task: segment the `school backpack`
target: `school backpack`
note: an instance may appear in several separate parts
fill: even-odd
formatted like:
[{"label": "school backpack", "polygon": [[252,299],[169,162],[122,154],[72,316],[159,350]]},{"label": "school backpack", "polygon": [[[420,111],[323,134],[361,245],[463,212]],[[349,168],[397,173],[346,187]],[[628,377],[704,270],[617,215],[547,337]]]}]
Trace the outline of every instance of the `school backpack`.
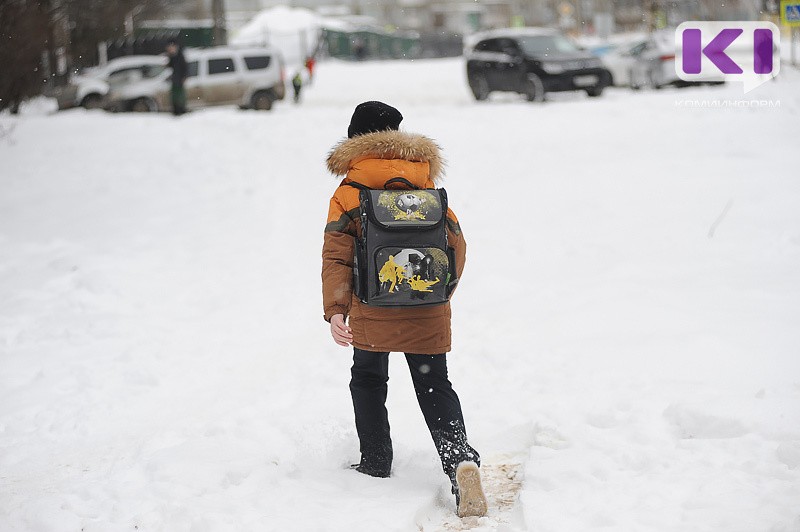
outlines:
[{"label": "school backpack", "polygon": [[420,189],[403,178],[392,178],[384,186],[403,185],[409,188],[370,189],[358,183],[349,183],[360,190],[360,213],[362,234],[356,238],[353,291],[363,304],[382,307],[399,307],[444,304],[457,283],[454,252],[447,242],[446,219],[448,208],[446,191],[442,189]]}]

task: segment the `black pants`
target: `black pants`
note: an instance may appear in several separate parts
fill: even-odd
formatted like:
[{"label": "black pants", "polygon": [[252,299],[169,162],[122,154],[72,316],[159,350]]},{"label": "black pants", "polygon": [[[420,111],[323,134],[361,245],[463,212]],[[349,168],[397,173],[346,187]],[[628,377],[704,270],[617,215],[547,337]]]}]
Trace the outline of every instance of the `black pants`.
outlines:
[{"label": "black pants", "polygon": [[170,95],[171,95],[172,111],[173,115],[178,116],[186,113],[186,93],[184,87],[181,85],[172,85]]},{"label": "black pants", "polygon": [[[454,483],[456,466],[463,461],[473,461],[480,465],[479,453],[467,443],[467,436],[459,399],[448,378],[445,354],[432,355],[405,354],[406,358],[411,374],[418,402],[441,460],[444,471]],[[388,477],[393,457],[390,430],[385,402],[387,397],[388,365],[389,352],[371,352],[354,348],[354,361],[351,371],[350,388],[354,406],[356,426],[360,442],[361,467]]]}]

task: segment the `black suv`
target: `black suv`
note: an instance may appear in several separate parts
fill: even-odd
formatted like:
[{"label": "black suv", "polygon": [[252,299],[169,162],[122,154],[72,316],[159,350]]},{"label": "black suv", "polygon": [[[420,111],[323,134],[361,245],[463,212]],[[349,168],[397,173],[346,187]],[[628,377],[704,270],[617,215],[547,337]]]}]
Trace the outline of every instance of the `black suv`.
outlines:
[{"label": "black suv", "polygon": [[611,85],[611,75],[598,57],[580,49],[568,38],[556,30],[541,28],[521,28],[519,29],[498,30],[478,35],[478,42],[467,54],[467,73],[469,85],[476,100],[485,100],[491,91],[509,91],[521,93],[532,101],[542,101],[546,92],[584,90],[590,96],[595,97],[600,95],[605,87]]}]

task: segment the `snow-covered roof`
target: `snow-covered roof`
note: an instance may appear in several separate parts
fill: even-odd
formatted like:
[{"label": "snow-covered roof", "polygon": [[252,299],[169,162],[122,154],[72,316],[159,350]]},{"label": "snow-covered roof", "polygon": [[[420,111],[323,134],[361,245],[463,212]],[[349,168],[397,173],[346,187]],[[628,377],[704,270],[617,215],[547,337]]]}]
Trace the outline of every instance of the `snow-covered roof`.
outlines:
[{"label": "snow-covered roof", "polygon": [[380,25],[374,17],[363,15],[345,15],[334,17],[325,17],[323,20],[323,28],[330,30],[348,32],[353,32],[366,29],[371,30],[380,30]]}]

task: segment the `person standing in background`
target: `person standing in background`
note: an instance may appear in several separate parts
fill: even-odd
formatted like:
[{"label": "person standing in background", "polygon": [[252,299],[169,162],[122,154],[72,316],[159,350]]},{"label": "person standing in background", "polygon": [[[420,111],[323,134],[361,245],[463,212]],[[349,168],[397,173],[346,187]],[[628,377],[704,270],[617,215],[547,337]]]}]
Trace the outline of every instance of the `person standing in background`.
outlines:
[{"label": "person standing in background", "polygon": [[186,95],[184,85],[185,81],[188,76],[188,67],[182,48],[175,39],[170,39],[167,44],[166,51],[169,59],[168,63],[168,67],[172,69],[171,84],[171,93],[172,111],[175,116],[183,115],[186,111]]},{"label": "person standing in background", "polygon": [[302,76],[300,71],[297,71],[295,75],[292,79],[292,84],[294,91],[294,103],[299,103],[300,99],[301,92],[303,84]]},{"label": "person standing in background", "polygon": [[308,84],[310,85],[313,80],[313,72],[316,62],[314,56],[308,56],[305,62],[305,66],[308,71]]}]

